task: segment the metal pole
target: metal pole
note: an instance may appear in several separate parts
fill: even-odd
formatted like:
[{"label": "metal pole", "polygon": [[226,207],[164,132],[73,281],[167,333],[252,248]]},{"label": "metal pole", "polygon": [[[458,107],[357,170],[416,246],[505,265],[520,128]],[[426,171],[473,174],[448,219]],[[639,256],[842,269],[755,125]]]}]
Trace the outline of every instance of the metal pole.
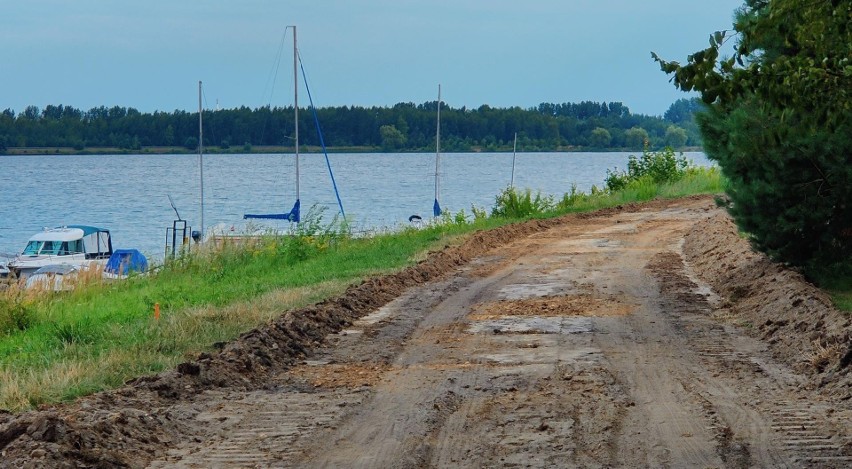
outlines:
[{"label": "metal pole", "polygon": [[514,136],[513,153],[512,166],[511,175],[510,188],[513,188],[514,183],[515,161],[516,157],[517,139],[517,132],[515,132]]},{"label": "metal pole", "polygon": [[200,182],[200,225],[201,240],[204,240],[204,231],[205,227],[204,216],[204,184],[203,161],[203,138],[202,115],[202,82],[199,80],[199,140],[198,144],[199,158]]},{"label": "metal pole", "polygon": [[299,154],[299,144],[298,99],[298,71],[297,67],[298,55],[297,43],[296,26],[293,24],[293,59],[294,81],[294,108],[295,130],[295,162],[296,184],[296,199],[300,200],[300,193]]},{"label": "metal pole", "polygon": [[440,151],[440,119],[441,97],[441,86],[439,83],[438,88],[437,116],[436,144],[435,176],[435,200],[439,202],[439,173]]}]

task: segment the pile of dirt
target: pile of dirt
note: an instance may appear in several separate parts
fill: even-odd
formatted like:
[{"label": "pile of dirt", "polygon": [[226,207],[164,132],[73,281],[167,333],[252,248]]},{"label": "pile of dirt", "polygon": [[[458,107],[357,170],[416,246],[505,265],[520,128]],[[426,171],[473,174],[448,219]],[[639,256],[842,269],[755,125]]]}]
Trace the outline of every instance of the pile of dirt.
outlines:
[{"label": "pile of dirt", "polygon": [[774,355],[798,370],[814,378],[812,384],[844,400],[852,398],[852,316],[836,309],[826,294],[805,280],[801,274],[771,261],[764,255],[753,250],[747,240],[739,236],[735,225],[726,214],[722,213],[697,223],[685,238],[684,253],[693,270],[720,295],[722,303],[717,315],[731,315],[746,331],[767,342]]}]

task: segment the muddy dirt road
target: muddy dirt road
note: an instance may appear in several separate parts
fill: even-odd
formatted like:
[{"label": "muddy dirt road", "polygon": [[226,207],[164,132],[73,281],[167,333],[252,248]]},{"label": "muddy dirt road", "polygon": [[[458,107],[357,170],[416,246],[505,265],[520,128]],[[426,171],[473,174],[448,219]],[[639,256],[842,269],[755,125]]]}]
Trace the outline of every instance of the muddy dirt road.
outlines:
[{"label": "muddy dirt road", "polygon": [[[716,227],[719,212],[708,197],[649,204],[561,222],[492,250],[435,281],[405,290],[399,297],[308,347],[310,352],[251,386],[219,385],[173,397],[198,385],[192,376],[205,376],[204,366],[186,365],[177,384],[156,386],[136,383],[136,387],[50,417],[63,424],[48,425],[38,418],[0,428],[0,444],[14,427],[20,434],[6,448],[10,455],[29,454],[35,466],[60,462],[64,456],[77,465],[167,468],[250,467],[731,467],[852,467],[852,404],[847,383],[831,370],[832,387],[813,384],[820,378],[805,368],[789,336],[760,340],[756,325],[734,320],[730,299],[716,294],[685,259],[684,240],[691,232],[690,250],[712,255],[695,226]],[[835,329],[846,334],[832,343],[848,340],[849,317]],[[280,343],[264,338],[269,361]],[[28,439],[49,441],[45,446],[27,446]],[[768,321],[772,334],[787,329]],[[75,433],[101,436],[72,438]]]},{"label": "muddy dirt road", "polygon": [[277,376],[267,389],[249,392],[210,392],[193,429],[195,439],[181,443],[150,467],[597,467],[850,467],[848,413],[800,388],[806,379],[769,355],[764,344],[711,317],[716,297],[691,274],[681,255],[682,240],[694,222],[713,213],[706,199],[559,226],[516,242],[475,261],[443,281],[416,288],[334,336],[329,343],[292,370]]}]

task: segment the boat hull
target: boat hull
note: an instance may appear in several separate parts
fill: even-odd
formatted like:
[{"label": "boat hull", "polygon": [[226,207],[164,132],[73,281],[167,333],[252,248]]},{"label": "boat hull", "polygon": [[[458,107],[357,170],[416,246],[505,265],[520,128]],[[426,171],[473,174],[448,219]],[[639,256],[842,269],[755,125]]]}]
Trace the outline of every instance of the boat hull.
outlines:
[{"label": "boat hull", "polygon": [[77,267],[81,269],[101,268],[106,261],[103,259],[86,259],[86,255],[80,254],[81,255],[57,256],[20,256],[8,263],[8,269],[18,278],[27,278],[40,268],[51,265],[69,265]]}]

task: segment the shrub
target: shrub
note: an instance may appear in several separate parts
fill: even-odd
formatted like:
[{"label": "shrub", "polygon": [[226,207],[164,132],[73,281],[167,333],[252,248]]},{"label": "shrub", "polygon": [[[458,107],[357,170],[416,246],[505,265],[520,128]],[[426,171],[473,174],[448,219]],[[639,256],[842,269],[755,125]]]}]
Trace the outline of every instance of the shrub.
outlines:
[{"label": "shrub", "polygon": [[629,157],[626,172],[615,170],[607,170],[607,175],[605,181],[607,189],[615,191],[625,188],[631,181],[635,181],[648,176],[654,183],[663,183],[675,181],[683,177],[691,166],[689,161],[681,154],[677,157],[673,150],[669,147],[657,152],[652,152],[646,147],[641,158],[637,158],[633,154]]},{"label": "shrub", "polygon": [[10,290],[4,291],[2,296],[0,296],[0,334],[8,334],[13,332],[26,330],[33,322],[33,316],[31,307],[25,300],[22,292],[13,286],[14,290]]},{"label": "shrub", "polygon": [[296,225],[293,233],[288,236],[278,236],[274,237],[275,246],[279,254],[291,261],[303,261],[316,256],[319,253],[327,249],[333,244],[350,236],[348,225],[344,222],[340,222],[336,216],[328,225],[323,224],[323,213],[328,209],[314,204],[300,222]]},{"label": "shrub", "polygon": [[[564,194],[561,200],[556,205],[556,210],[563,211],[576,206],[581,203],[588,200],[590,196],[578,190],[576,184],[572,184],[570,192]],[[594,185],[592,189],[596,189]]]},{"label": "shrub", "polygon": [[511,218],[524,218],[537,215],[541,215],[547,212],[553,211],[555,207],[554,201],[552,196],[543,196],[539,191],[533,196],[530,189],[526,189],[520,192],[512,187],[508,187],[496,196],[495,206],[492,210],[492,216]]}]

